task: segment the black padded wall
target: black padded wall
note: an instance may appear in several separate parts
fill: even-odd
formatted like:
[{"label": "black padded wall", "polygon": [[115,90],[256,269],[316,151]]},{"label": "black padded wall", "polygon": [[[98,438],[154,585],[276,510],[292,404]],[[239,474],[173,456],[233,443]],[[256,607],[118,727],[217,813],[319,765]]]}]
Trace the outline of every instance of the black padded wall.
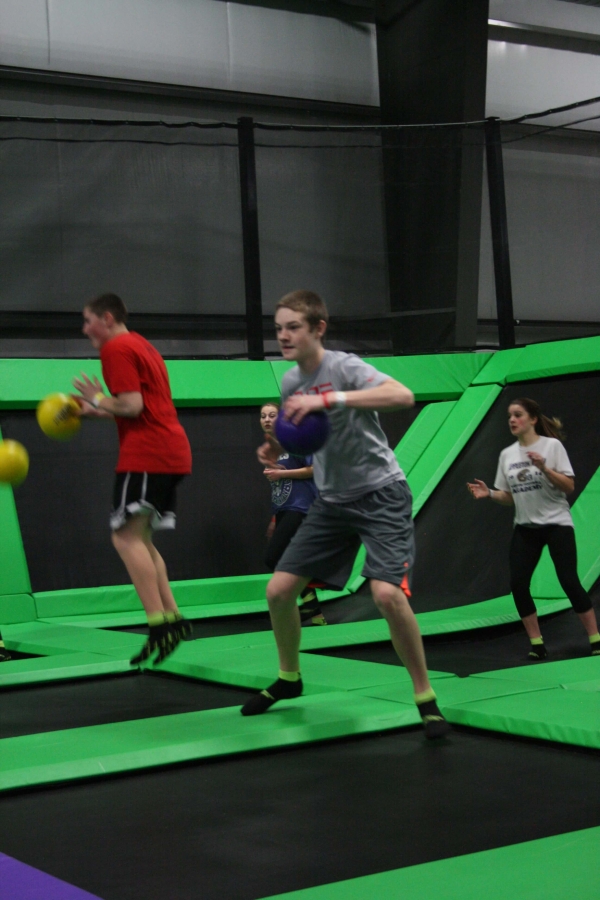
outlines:
[{"label": "black padded wall", "polygon": [[[112,496],[113,473],[118,451],[116,429],[111,422],[85,421],[79,435],[69,443],[56,443],[46,438],[38,428],[33,411],[22,412],[6,411],[0,417],[2,436],[21,441],[29,451],[31,463],[28,479],[14,492],[33,591],[42,591],[127,583],[128,576],[110,542],[108,522]],[[261,440],[258,408],[243,408],[182,409],[178,412],[192,445],[194,471],[179,487],[177,530],[156,535],[156,545],[164,554],[172,580],[254,574],[268,571],[264,565],[265,533],[270,517],[270,489],[254,454]],[[419,411],[415,410],[385,414],[381,420],[393,446],[397,444]]]}]

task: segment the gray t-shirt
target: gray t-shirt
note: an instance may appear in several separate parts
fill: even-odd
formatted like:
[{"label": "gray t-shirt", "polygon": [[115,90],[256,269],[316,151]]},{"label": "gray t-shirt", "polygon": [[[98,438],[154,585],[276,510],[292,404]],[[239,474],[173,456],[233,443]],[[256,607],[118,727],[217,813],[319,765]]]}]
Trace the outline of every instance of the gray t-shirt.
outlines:
[{"label": "gray t-shirt", "polygon": [[[339,503],[347,502],[378,489],[394,481],[406,480],[382,429],[377,412],[350,408],[328,410],[331,427],[331,433],[325,446],[313,455],[314,480],[322,498],[328,502]],[[294,394],[323,394],[329,391],[354,391],[377,386],[390,378],[353,354],[326,350],[320,367],[308,376],[304,376],[297,366],[287,372],[282,380],[282,402]]]}]

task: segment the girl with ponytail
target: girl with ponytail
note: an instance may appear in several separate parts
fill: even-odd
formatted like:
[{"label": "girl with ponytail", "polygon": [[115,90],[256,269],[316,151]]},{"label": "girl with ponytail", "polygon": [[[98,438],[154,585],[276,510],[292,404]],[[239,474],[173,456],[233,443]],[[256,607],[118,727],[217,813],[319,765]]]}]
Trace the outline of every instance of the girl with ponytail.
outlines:
[{"label": "girl with ponytail", "polygon": [[543,550],[547,544],[560,583],[588,634],[592,655],[600,656],[600,634],[591,601],[578,577],[575,537],[569,505],[566,498],[574,489],[574,473],[562,442],[564,438],[561,420],[545,416],[536,401],[529,398],[518,398],[508,406],[508,422],[510,430],[517,440],[501,452],[493,491],[479,478],[466,485],[476,500],[488,498],[501,505],[515,507],[514,529],[510,549],[510,569],[511,589],[517,609],[530,640],[529,660],[537,661],[547,658],[547,651],[540,631],[537,613],[530,589],[530,582]]}]

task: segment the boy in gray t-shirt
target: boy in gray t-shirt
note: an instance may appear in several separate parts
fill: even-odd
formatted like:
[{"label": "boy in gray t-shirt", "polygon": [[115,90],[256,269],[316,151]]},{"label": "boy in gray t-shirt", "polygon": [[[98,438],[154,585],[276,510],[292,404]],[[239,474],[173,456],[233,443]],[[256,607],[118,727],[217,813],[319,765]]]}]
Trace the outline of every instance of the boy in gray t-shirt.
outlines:
[{"label": "boy in gray t-shirt", "polygon": [[[270,614],[279,654],[280,676],[271,686],[251,698],[241,710],[244,715],[264,714],[275,701],[300,697],[302,685],[299,668],[300,624],[296,598],[312,577],[340,590],[348,579],[361,541],[367,552],[363,575],[369,578],[374,601],[388,623],[394,648],[412,678],[416,701],[428,739],[443,736],[449,727],[438,707],[427,674],[425,655],[417,622],[409,603],[411,570],[414,562],[414,531],[411,513],[412,499],[408,485],[380,425],[376,410],[412,407],[415,398],[408,388],[351,354],[325,350],[322,343],[329,315],[320,296],[308,291],[296,291],[285,296],[277,305],[275,319],[277,335],[284,359],[297,362],[297,366],[285,374],[282,385],[282,399],[287,417],[297,423],[309,412],[327,410],[332,428],[327,444],[313,455],[314,477],[319,494],[279,562],[266,590]],[[260,463],[273,465],[282,449],[269,435],[257,452]]]}]

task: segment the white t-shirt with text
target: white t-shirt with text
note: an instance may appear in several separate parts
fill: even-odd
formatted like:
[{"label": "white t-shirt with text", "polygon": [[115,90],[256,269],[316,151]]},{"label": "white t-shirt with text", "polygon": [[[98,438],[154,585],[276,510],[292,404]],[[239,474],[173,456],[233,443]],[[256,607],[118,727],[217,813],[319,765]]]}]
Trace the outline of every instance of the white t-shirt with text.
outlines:
[{"label": "white t-shirt with text", "polygon": [[541,436],[533,445],[523,446],[517,442],[504,449],[500,454],[494,487],[498,490],[511,492],[515,507],[515,524],[544,526],[554,524],[572,526],[572,519],[569,505],[565,493],[556,488],[526,454],[533,451],[545,458],[547,467],[555,471],[572,477],[574,473],[564,447],[560,441],[554,438]]}]

